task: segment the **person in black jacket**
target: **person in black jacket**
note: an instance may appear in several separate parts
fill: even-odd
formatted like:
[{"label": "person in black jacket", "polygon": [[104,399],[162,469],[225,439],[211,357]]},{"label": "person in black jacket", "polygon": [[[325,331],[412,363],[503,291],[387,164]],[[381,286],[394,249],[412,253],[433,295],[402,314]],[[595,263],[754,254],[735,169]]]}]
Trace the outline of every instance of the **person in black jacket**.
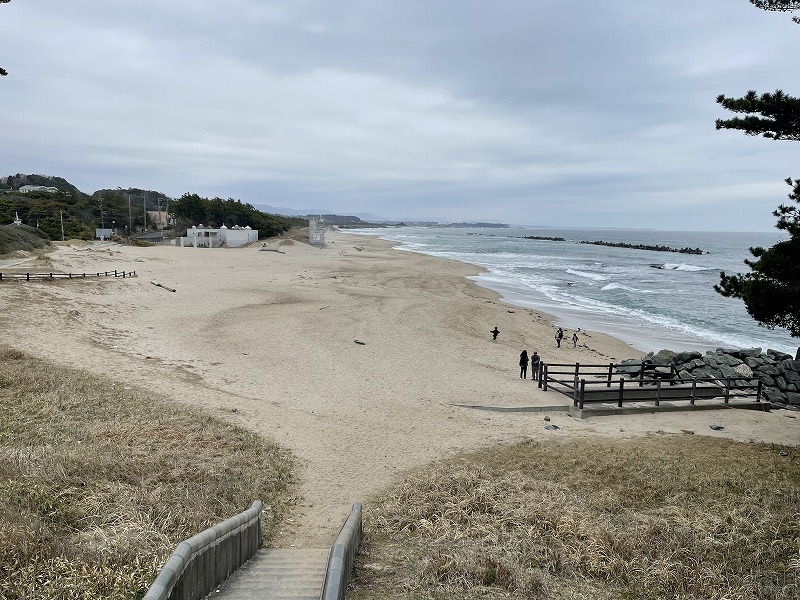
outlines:
[{"label": "person in black jacket", "polygon": [[491,333],[493,337],[493,341],[496,341],[497,337],[500,332],[498,328],[495,325],[495,328],[489,333]]},{"label": "person in black jacket", "polygon": [[530,358],[530,362],[532,375],[532,380],[538,380],[539,376],[540,358],[537,352],[538,351],[534,351]]},{"label": "person in black jacket", "polygon": [[525,379],[527,378],[528,356],[527,351],[523,350],[520,355],[519,361],[520,371],[520,378]]}]

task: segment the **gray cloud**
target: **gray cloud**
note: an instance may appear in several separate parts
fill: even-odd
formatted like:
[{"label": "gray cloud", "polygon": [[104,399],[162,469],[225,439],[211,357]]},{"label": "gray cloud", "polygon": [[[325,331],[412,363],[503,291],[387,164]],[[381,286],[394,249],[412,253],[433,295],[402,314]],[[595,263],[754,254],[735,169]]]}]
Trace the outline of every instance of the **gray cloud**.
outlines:
[{"label": "gray cloud", "polygon": [[0,161],[7,173],[34,172],[64,176],[85,191],[118,186],[146,187],[177,196],[187,191],[295,208],[321,207],[345,213],[368,212],[388,217],[499,220],[518,224],[624,226],[684,229],[768,230],[775,223],[769,212],[786,197],[785,177],[797,174],[799,146],[714,131],[714,118],[725,116],[713,101],[716,95],[782,89],[791,95],[800,31],[785,15],[760,12],[744,0],[675,1],[669,4],[518,1],[367,2],[354,0],[263,3],[256,0],[206,1],[16,2],[0,7],[0,61],[11,73],[0,82],[0,107],[4,140]]}]

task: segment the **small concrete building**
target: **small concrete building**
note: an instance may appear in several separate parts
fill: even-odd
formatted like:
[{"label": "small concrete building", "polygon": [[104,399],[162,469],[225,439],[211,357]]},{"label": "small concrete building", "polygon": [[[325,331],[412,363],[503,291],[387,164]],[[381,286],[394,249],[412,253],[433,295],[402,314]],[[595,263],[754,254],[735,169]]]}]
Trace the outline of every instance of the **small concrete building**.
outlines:
[{"label": "small concrete building", "polygon": [[325,246],[325,225],[323,217],[316,217],[309,220],[309,244],[317,246]]},{"label": "small concrete building", "polygon": [[178,238],[180,247],[188,247],[217,248],[224,244],[232,248],[244,246],[250,243],[258,241],[258,230],[251,229],[249,226],[243,227],[236,226],[229,228],[224,225],[218,228],[210,228],[200,224],[187,230],[187,236]]}]

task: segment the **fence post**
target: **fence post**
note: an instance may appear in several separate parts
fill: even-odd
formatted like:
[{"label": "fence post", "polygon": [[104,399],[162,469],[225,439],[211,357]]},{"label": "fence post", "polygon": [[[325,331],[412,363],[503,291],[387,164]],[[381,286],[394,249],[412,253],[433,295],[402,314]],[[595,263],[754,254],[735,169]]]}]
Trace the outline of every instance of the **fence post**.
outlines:
[{"label": "fence post", "polygon": [[613,362],[612,362],[610,363],[609,364],[609,369],[607,379],[607,387],[611,386],[612,377],[613,373]]},{"label": "fence post", "polygon": [[577,374],[574,376],[573,383],[573,400],[574,406],[576,402],[577,402],[579,394],[579,380]]},{"label": "fence post", "polygon": [[675,386],[674,379],[677,374],[677,371],[675,365],[671,363],[670,366],[670,386]]},{"label": "fence post", "polygon": [[695,396],[697,380],[693,376],[692,381],[691,396],[690,400],[690,404],[693,405],[695,404]]},{"label": "fence post", "polygon": [[625,381],[624,377],[620,378],[619,396],[618,403],[618,407],[622,408],[623,404],[624,388],[624,381]]},{"label": "fence post", "polygon": [[[543,391],[547,391],[548,387],[547,385],[548,377],[548,367],[545,363],[543,373],[544,377],[540,379],[539,383],[540,387],[543,386]],[[544,381],[543,385],[542,381]]]},{"label": "fence post", "polygon": [[730,377],[726,377],[726,383],[725,396],[724,403],[727,404],[729,403],[730,387]]},{"label": "fence post", "polygon": [[641,364],[639,380],[639,387],[643,387],[645,364],[643,361]]},{"label": "fence post", "polygon": [[656,378],[656,396],[655,405],[658,407],[660,404],[660,394],[662,381],[661,378]]},{"label": "fence post", "polygon": [[581,380],[580,389],[580,407],[582,410],[584,406],[585,388],[586,381],[583,379]]},{"label": "fence post", "polygon": [[29,281],[30,279],[30,273],[26,273],[26,281]]},{"label": "fence post", "polygon": [[756,398],[756,402],[759,402],[761,397],[762,391],[762,382],[760,378],[759,377],[758,381]]}]

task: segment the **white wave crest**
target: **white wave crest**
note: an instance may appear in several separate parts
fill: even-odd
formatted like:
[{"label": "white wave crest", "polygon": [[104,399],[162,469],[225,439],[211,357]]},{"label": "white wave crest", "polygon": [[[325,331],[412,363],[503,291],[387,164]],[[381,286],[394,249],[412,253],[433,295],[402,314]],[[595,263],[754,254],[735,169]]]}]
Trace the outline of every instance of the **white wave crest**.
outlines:
[{"label": "white wave crest", "polygon": [[674,263],[666,263],[658,268],[669,270],[688,271],[704,271],[711,270],[710,268],[694,265],[683,263],[678,264]]},{"label": "white wave crest", "polygon": [[623,284],[613,282],[604,286],[601,290],[605,291],[609,290],[620,289],[637,293],[650,294],[659,293],[653,290],[647,290],[634,288],[627,286]]},{"label": "white wave crest", "polygon": [[600,274],[582,271],[578,271],[573,269],[567,269],[566,272],[571,274],[590,279],[597,281],[607,281],[608,277]]}]

